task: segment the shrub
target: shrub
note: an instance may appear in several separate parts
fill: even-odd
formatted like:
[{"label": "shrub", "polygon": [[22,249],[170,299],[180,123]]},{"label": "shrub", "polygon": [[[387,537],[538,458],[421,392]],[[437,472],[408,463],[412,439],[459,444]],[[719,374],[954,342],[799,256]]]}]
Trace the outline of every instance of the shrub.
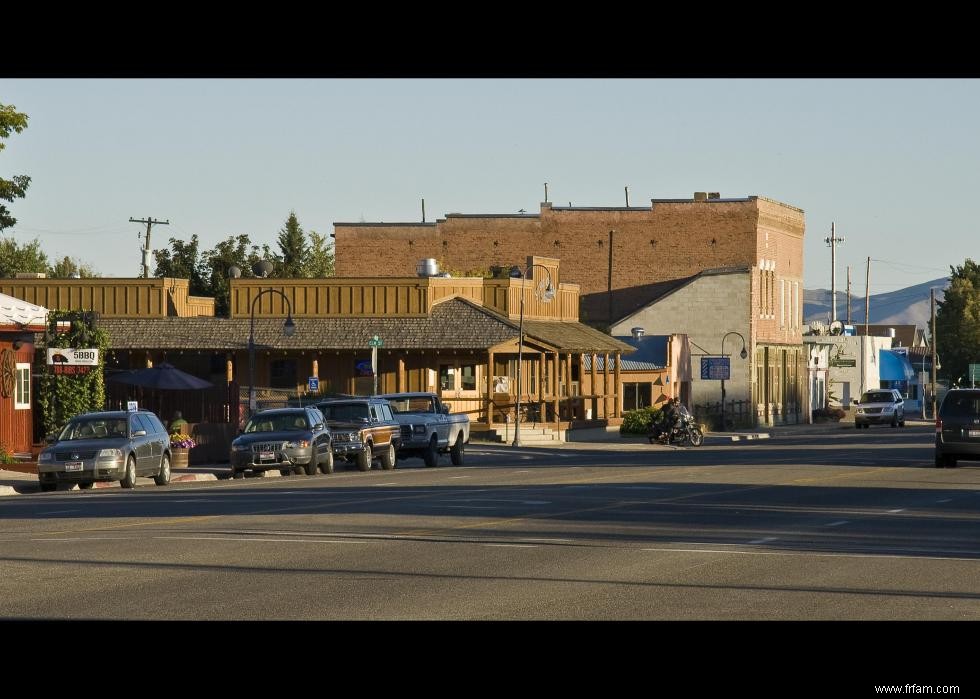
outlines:
[{"label": "shrub", "polygon": [[641,434],[645,435],[648,432],[653,421],[660,419],[660,408],[649,407],[641,409],[624,412],[623,422],[620,428],[620,434]]},{"label": "shrub", "polygon": [[813,418],[823,418],[835,420],[840,420],[845,417],[846,413],[842,408],[828,406],[824,408],[820,408],[813,411]]},{"label": "shrub", "polygon": [[11,452],[9,452],[5,444],[0,443],[0,464],[12,464],[17,462]]}]

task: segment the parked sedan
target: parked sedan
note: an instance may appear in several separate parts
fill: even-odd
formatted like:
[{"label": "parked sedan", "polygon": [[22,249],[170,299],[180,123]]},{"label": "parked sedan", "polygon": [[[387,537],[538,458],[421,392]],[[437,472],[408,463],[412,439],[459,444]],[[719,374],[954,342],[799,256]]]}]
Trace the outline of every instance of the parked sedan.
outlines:
[{"label": "parked sedan", "polygon": [[331,446],[331,435],[319,410],[314,407],[303,407],[265,410],[253,415],[231,445],[230,460],[233,477],[242,477],[246,469],[255,472],[277,469],[284,475],[291,473],[314,475],[318,467],[324,474],[333,472],[334,461]]},{"label": "parked sedan", "polygon": [[158,486],[169,484],[171,476],[171,448],[168,432],[154,413],[146,411],[115,411],[83,414],[73,417],[38,457],[38,475],[41,489],[45,491],[55,490],[59,482],[76,483],[83,489],[92,487],[94,482],[118,480],[123,488],[134,488],[137,476],[152,476]]},{"label": "parked sedan", "polygon": [[855,425],[856,429],[869,428],[870,424],[888,424],[894,427],[898,426],[905,427],[904,399],[896,389],[878,389],[865,392],[861,397],[860,401],[856,400]]},{"label": "parked sedan", "polygon": [[940,407],[936,422],[935,467],[956,467],[958,459],[971,460],[980,460],[980,389],[951,389],[946,394]]}]

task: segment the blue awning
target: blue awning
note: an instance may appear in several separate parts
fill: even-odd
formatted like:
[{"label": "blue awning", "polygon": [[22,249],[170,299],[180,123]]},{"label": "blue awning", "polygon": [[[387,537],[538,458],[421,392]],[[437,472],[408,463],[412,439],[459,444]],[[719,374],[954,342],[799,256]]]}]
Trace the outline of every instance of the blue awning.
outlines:
[{"label": "blue awning", "polygon": [[915,375],[915,371],[905,355],[901,353],[882,349],[880,352],[879,376],[881,381],[909,381],[913,379]]}]

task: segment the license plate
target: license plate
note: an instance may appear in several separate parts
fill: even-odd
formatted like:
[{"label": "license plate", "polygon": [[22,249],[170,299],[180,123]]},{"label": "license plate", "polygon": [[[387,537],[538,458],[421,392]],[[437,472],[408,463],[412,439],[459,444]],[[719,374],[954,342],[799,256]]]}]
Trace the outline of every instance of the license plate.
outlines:
[{"label": "license plate", "polygon": [[968,430],[968,437],[973,438],[980,438],[980,430]]},{"label": "license plate", "polygon": [[83,470],[83,461],[70,461],[65,463],[65,471],[79,471]]},{"label": "license plate", "polygon": [[259,456],[260,460],[272,460],[276,457],[274,452],[260,452]]}]

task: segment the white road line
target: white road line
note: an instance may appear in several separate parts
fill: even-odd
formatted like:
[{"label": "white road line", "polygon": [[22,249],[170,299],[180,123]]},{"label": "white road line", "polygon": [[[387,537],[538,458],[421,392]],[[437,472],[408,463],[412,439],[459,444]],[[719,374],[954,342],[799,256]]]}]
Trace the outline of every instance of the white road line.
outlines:
[{"label": "white road line", "polygon": [[222,541],[278,543],[326,543],[349,544],[382,543],[378,541],[314,539],[308,538],[300,539],[274,538],[234,537],[174,537],[160,536],[153,539],[172,540]]},{"label": "white road line", "polygon": [[493,547],[505,547],[528,548],[535,548],[538,546],[526,544],[484,544],[484,546]]},{"label": "white road line", "polygon": [[937,503],[947,503],[952,501],[953,499],[951,498],[946,499],[938,500]]},{"label": "white road line", "polygon": [[823,526],[830,527],[834,527],[843,525],[848,523],[847,519],[835,522],[829,523]]},{"label": "white road line", "polygon": [[481,510],[492,509],[500,509],[493,506],[478,506],[456,505],[451,505],[446,507],[449,509],[477,509]]},{"label": "white road line", "polygon": [[395,482],[382,482],[384,483],[379,483],[373,484],[371,485],[378,486],[385,486],[396,485],[399,483]]},{"label": "white road line", "polygon": [[903,512],[906,510],[903,508],[899,508],[901,509],[896,509],[888,510],[888,513],[898,513]]},{"label": "white road line", "polygon": [[530,541],[548,543],[569,543],[574,540],[568,539],[540,538],[523,538],[519,541]]},{"label": "white road line", "polygon": [[515,475],[517,473],[530,473],[530,471],[528,470],[517,470],[519,471],[514,471]]},{"label": "white road line", "polygon": [[38,515],[61,514],[81,511],[77,509],[70,509],[68,510],[53,511],[43,512],[39,512]]},{"label": "white road line", "polygon": [[454,476],[448,478],[450,479],[461,479],[468,478],[471,476],[465,475],[463,476]]},{"label": "white road line", "polygon": [[755,551],[703,549],[652,548],[643,548],[642,551],[651,552],[680,553],[700,553],[742,555],[802,557],[830,557],[853,558],[887,558],[921,560],[925,558],[932,560],[948,560],[976,562],[976,556],[980,555],[980,551],[966,551],[963,556],[935,556],[919,554],[915,555],[895,554],[859,554],[775,551]]},{"label": "white road line", "polygon": [[748,542],[751,544],[762,544],[777,540],[777,537],[766,537]]}]

